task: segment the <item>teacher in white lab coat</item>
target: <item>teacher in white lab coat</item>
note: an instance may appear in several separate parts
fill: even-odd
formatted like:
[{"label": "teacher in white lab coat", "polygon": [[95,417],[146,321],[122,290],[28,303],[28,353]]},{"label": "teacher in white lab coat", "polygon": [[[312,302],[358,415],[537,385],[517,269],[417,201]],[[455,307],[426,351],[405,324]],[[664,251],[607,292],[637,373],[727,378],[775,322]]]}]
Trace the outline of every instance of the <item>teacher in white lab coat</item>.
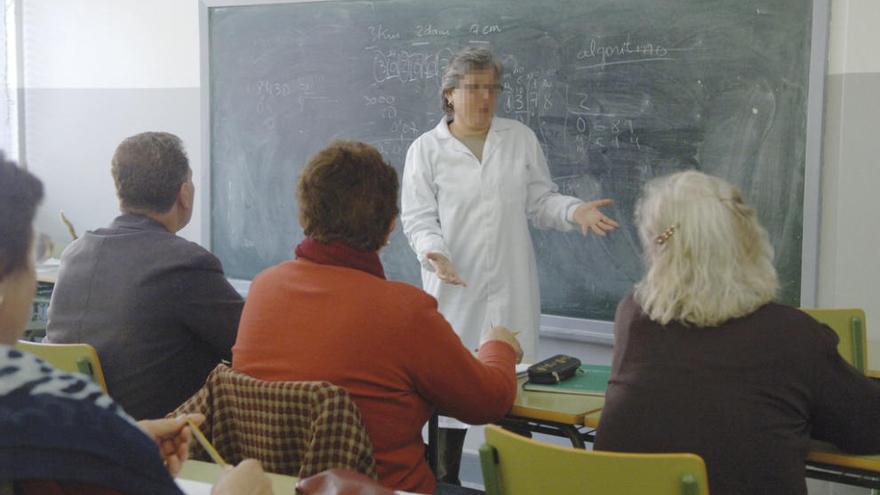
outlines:
[{"label": "teacher in white lab coat", "polygon": [[469,349],[477,348],[482,333],[497,324],[518,331],[526,362],[536,359],[540,308],[539,288],[536,262],[528,227],[529,220],[537,228],[552,228],[563,231],[579,228],[586,235],[589,231],[602,237],[619,226],[599,209],[611,203],[610,198],[586,202],[560,193],[551,179],[545,157],[535,134],[521,122],[494,116],[497,95],[501,89],[502,66],[489,50],[482,48],[467,48],[453,57],[443,74],[441,96],[445,116],[435,127],[415,140],[408,150],[402,182],[402,227],[421,264],[423,289],[437,298],[440,310]]}]

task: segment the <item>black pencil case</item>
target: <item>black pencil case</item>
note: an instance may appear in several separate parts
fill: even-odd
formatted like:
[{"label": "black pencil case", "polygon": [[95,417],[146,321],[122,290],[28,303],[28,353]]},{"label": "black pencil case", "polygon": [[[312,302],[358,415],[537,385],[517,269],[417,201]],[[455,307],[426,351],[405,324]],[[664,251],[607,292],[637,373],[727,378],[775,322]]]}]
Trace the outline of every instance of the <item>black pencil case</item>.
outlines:
[{"label": "black pencil case", "polygon": [[527,369],[529,382],[539,384],[553,384],[558,383],[575,375],[581,364],[580,360],[571,356],[559,354],[532,365]]}]

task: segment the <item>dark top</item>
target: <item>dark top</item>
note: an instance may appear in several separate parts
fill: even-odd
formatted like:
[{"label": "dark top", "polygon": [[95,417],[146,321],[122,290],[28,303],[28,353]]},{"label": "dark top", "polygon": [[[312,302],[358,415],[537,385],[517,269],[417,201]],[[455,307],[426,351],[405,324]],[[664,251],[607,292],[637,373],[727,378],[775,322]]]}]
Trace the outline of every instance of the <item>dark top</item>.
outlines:
[{"label": "dark top", "polygon": [[630,294],[618,307],[615,322],[615,342],[612,372],[595,445],[596,449],[635,452],[692,452],[701,455],[706,463],[711,494],[807,494],[804,469],[811,436],[854,453],[880,453],[880,388],[845,362],[836,350],[838,339],[833,331],[797,309],[770,302],[750,315],[710,328],[685,327],[675,322],[665,327],[648,319]]},{"label": "dark top", "polygon": [[142,431],[120,407],[84,375],[67,373],[54,368],[39,358],[5,345],[0,345],[0,368],[2,372],[2,385],[0,389],[0,490],[9,481],[16,483],[15,494],[166,495],[183,495],[163,463],[156,443]]},{"label": "dark top", "polygon": [[168,232],[160,223],[146,216],[126,214],[115,219],[109,228],[88,232],[64,251],[49,309],[47,341],[54,343],[86,342],[96,347],[104,371],[109,393],[129,414],[138,419],[161,417],[174,409],[200,388],[208,374],[221,359],[230,359],[243,304],[241,297],[225,279],[219,259],[200,246]]}]

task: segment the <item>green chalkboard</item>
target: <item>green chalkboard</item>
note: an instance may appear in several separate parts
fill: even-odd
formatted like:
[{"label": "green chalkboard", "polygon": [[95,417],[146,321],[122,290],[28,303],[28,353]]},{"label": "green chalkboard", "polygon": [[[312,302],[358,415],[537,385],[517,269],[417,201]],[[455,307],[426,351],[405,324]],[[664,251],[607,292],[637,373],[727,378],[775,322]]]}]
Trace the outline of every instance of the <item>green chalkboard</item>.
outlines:
[{"label": "green chalkboard", "polygon": [[[770,233],[782,282],[781,301],[797,305],[801,290],[805,153],[811,44],[812,0],[447,0],[378,0],[301,2],[206,7],[203,25],[210,165],[210,243],[230,276],[245,278],[292,256],[292,246],[301,239],[293,190],[297,178],[308,157],[336,138],[360,139],[376,146],[399,171],[411,141],[440,121],[439,77],[451,55],[467,45],[489,46],[503,61],[506,72],[496,114],[521,120],[536,132],[546,153],[554,179],[564,193],[587,199],[610,197],[617,201],[607,212],[624,225],[607,240],[584,239],[577,233],[532,231],[539,267],[544,313],[610,321],[618,301],[642,275],[641,255],[632,216],[643,184],[654,177],[693,167],[738,183]],[[381,254],[388,276],[420,285],[418,264],[399,229]]]}]

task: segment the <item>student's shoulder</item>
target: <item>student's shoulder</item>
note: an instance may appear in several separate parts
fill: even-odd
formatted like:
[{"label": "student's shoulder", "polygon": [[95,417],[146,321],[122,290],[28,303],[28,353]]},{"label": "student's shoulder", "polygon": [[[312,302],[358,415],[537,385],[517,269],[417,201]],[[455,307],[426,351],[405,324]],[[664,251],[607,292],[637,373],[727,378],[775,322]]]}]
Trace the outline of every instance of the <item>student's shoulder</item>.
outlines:
[{"label": "student's shoulder", "polygon": [[439,311],[437,300],[431,295],[419,288],[407,283],[396,281],[383,281],[383,290],[375,300],[377,310],[386,315],[392,316],[396,324],[388,326],[387,330],[397,341],[408,342],[420,346],[447,343],[454,334],[454,330]]},{"label": "student's shoulder", "polygon": [[775,339],[789,348],[805,350],[819,350],[823,351],[836,347],[838,340],[836,333],[826,325],[818,321],[804,311],[787,305],[771,302],[760,308],[756,313],[763,322],[761,326],[771,338]]},{"label": "student's shoulder", "polygon": [[758,309],[755,314],[764,320],[785,331],[800,331],[797,329],[810,328],[812,329],[821,326],[817,321],[808,314],[797,308],[774,302],[770,302]]},{"label": "student's shoulder", "polygon": [[437,302],[435,298],[420,288],[404,282],[392,280],[384,280],[382,285],[386,293],[392,296],[409,302],[416,305],[420,308],[437,308]]},{"label": "student's shoulder", "polygon": [[268,286],[274,286],[292,277],[297,277],[299,272],[304,268],[302,263],[296,260],[288,260],[267,268],[255,275],[251,283],[249,293],[250,294],[255,290]]},{"label": "student's shoulder", "polygon": [[168,233],[167,235],[159,234],[153,247],[158,250],[161,257],[172,261],[176,261],[181,265],[193,269],[201,269],[218,270],[222,271],[222,265],[219,259],[215,255],[205,248],[197,243],[176,235]]}]

